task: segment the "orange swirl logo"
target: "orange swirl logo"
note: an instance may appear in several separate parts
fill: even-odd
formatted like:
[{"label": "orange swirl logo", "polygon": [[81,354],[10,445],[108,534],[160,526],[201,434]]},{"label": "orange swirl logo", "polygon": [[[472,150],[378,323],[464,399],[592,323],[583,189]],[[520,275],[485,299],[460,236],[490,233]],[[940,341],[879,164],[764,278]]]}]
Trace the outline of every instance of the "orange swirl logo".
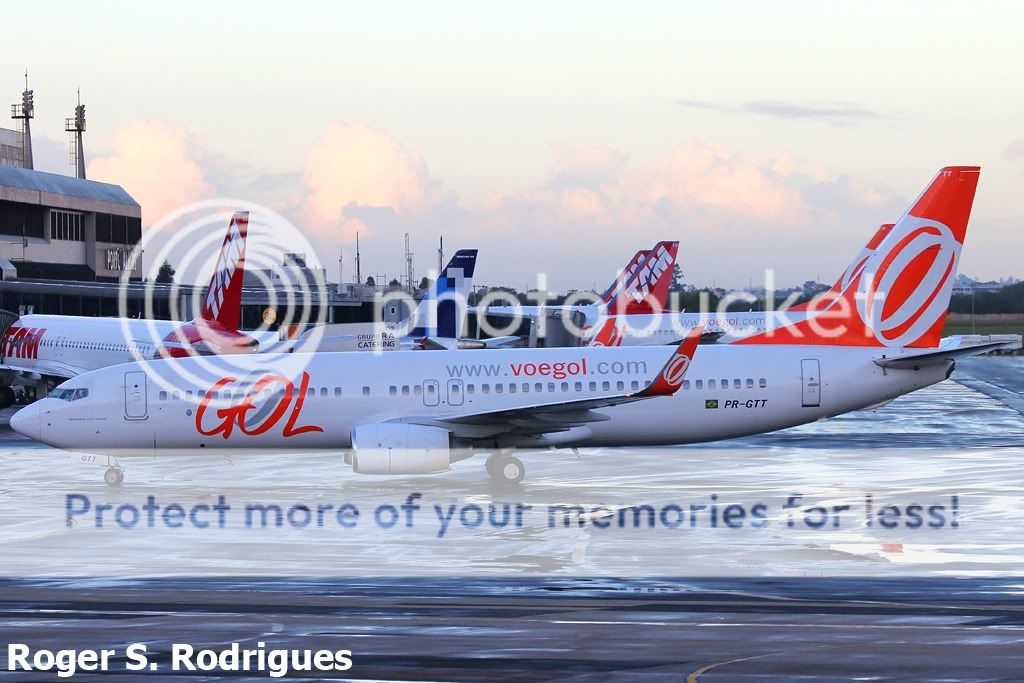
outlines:
[{"label": "orange swirl logo", "polygon": [[900,234],[893,232],[886,241],[895,245],[887,251],[877,251],[869,257],[863,268],[857,296],[857,308],[861,319],[882,345],[894,347],[906,346],[917,340],[935,325],[946,312],[955,274],[961,246],[947,226],[936,221],[907,216],[899,226]]},{"label": "orange swirl logo", "polygon": [[671,361],[664,371],[663,376],[664,380],[673,388],[680,386],[684,376],[688,369],[691,360],[689,356],[681,355]]}]

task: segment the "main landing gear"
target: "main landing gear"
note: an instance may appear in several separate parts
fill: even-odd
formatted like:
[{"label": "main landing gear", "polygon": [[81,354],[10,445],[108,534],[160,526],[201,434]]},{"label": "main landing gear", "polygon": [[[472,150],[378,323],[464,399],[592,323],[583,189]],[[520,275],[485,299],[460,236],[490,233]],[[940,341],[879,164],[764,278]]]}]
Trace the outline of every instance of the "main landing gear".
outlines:
[{"label": "main landing gear", "polygon": [[0,409],[5,409],[15,404],[16,398],[14,391],[10,386],[2,386],[0,389]]},{"label": "main landing gear", "polygon": [[104,480],[107,485],[116,487],[121,485],[124,480],[124,471],[118,467],[109,467],[104,474]]},{"label": "main landing gear", "polygon": [[525,475],[525,466],[519,458],[501,453],[494,453],[488,456],[485,467],[490,476],[500,482],[510,484],[517,484],[521,482]]}]

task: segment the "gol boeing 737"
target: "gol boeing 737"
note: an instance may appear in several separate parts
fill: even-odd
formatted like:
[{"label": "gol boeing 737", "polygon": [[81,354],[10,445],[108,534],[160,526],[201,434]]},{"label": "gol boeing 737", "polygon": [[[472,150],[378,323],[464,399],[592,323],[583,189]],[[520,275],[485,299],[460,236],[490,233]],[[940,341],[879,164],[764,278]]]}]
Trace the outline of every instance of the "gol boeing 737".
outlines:
[{"label": "gol boeing 737", "polygon": [[494,350],[472,354],[396,352],[392,354],[310,353],[302,367],[285,370],[288,354],[153,360],[98,370],[65,383],[50,397],[22,409],[10,422],[19,433],[61,448],[98,453],[154,454],[154,449],[273,448],[291,452],[305,448],[352,449],[351,461],[357,473],[400,474],[442,472],[464,452],[492,452],[487,468],[493,476],[511,481],[523,479],[524,464],[504,450],[519,447],[682,444],[731,438],[791,427],[881,403],[947,379],[957,358],[1007,346],[1006,340],[940,339],[978,179],[978,167],[944,167],[832,303],[829,314],[791,323],[769,336],[753,336],[738,343],[695,346],[699,328],[679,346]]}]

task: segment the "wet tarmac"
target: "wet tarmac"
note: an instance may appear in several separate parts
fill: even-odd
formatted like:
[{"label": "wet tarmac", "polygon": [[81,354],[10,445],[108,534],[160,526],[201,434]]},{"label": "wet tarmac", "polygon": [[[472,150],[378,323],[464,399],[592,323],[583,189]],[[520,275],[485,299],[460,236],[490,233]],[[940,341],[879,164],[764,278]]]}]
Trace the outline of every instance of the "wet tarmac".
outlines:
[{"label": "wet tarmac", "polygon": [[[170,680],[170,642],[206,647],[265,642],[275,648],[352,649],[352,670],[308,677],[389,680],[659,680],[740,681],[922,680],[967,681],[1020,680],[1024,665],[1024,478],[1020,465],[1024,444],[1024,358],[977,358],[960,364],[955,379],[870,412],[857,413],[783,432],[702,447],[545,453],[529,456],[527,481],[514,491],[495,489],[477,458],[459,463],[446,475],[395,480],[352,475],[334,456],[320,455],[285,462],[268,458],[148,460],[128,463],[126,486],[112,493],[98,479],[103,470],[74,463],[52,450],[0,431],[6,485],[0,492],[0,565],[0,639],[47,647],[115,647],[145,640],[162,670],[145,678]],[[416,491],[426,515],[421,527],[274,530],[227,526],[219,535],[192,529],[157,530],[135,535],[115,525],[97,529],[90,514],[67,523],[64,497],[71,491],[98,501],[141,503],[149,494],[192,504],[227,494],[230,500],[311,504],[349,502],[365,510],[389,501],[397,507]],[[712,527],[705,517],[694,525],[607,529],[591,522],[644,508],[711,499],[751,507],[761,501],[769,507],[765,526]],[[431,504],[488,505],[503,502],[536,506],[579,505],[588,511],[551,526],[545,515],[527,515],[521,528],[454,527],[440,540]],[[864,494],[878,504],[940,504],[957,495],[958,526],[883,529],[865,524]],[[796,492],[810,503],[847,504],[854,509],[838,528],[789,527],[785,499]],[[53,680],[53,675],[9,674],[0,655],[0,679]],[[199,671],[181,679],[215,680]],[[139,676],[121,669],[122,657],[110,673]]]}]

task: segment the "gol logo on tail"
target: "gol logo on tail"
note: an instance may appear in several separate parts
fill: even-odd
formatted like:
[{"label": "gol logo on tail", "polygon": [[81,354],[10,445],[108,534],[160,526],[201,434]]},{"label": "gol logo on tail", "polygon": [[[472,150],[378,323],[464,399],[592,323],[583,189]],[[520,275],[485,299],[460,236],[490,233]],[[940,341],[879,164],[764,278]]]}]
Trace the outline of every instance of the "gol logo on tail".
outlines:
[{"label": "gol logo on tail", "polygon": [[[211,428],[203,427],[207,412],[219,391],[238,381],[236,377],[225,377],[214,384],[202,399],[195,414],[195,423],[198,433],[209,436],[220,434],[227,440],[236,427],[240,433],[250,436],[260,435],[272,429],[288,414],[282,432],[283,437],[290,437],[306,433],[324,431],[321,426],[313,425],[296,426],[303,408],[310,378],[308,372],[303,372],[299,387],[294,387],[294,382],[280,375],[267,375],[253,384],[240,403],[216,409],[216,415],[220,421]],[[271,388],[271,396],[264,408],[272,408],[267,416],[254,425],[248,425],[247,420],[248,413],[255,409],[254,395]],[[276,406],[272,403],[276,399]]]}]

